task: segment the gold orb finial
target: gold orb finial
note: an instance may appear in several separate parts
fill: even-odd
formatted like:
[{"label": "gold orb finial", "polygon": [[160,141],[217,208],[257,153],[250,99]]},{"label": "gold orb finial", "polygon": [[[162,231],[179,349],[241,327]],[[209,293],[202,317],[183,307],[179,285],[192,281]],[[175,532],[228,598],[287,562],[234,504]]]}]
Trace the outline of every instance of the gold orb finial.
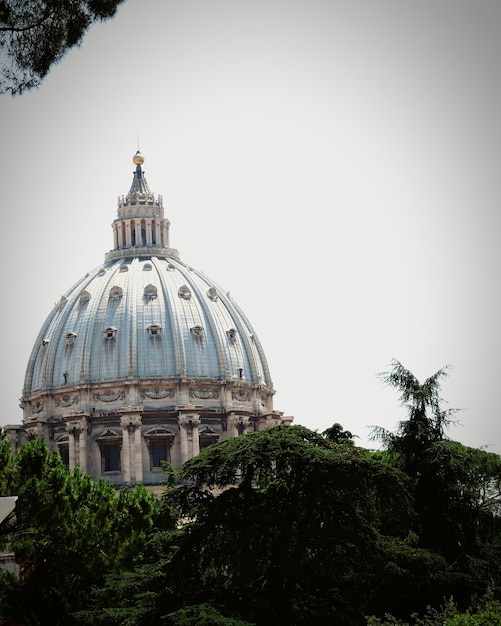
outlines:
[{"label": "gold orb finial", "polygon": [[134,156],[133,159],[133,163],[136,165],[142,165],[144,162],[144,158],[138,150]]}]

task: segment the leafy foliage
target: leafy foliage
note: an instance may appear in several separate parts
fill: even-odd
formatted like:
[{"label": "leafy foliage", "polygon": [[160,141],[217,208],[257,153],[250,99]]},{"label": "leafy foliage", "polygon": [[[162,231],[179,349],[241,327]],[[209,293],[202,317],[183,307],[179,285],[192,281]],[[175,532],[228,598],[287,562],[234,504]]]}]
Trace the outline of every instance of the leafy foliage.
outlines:
[{"label": "leafy foliage", "polygon": [[36,439],[21,448],[15,458],[16,469],[11,481],[11,487],[18,495],[15,512],[15,521],[9,527],[12,548],[20,568],[21,589],[16,608],[17,614],[26,624],[35,623],[33,614],[51,616],[51,623],[66,622],[69,611],[84,603],[92,586],[103,581],[105,572],[131,567],[143,548],[146,535],[151,528],[156,505],[154,498],[141,485],[129,491],[123,490],[116,492],[112,485],[104,481],[94,482],[90,476],[81,474],[78,470],[70,471],[56,453],[49,453],[43,439]]},{"label": "leafy foliage", "polygon": [[[21,580],[0,576],[1,618],[18,618],[27,626],[42,624],[124,626],[187,626],[191,624],[312,626],[334,624],[341,626],[461,626],[498,624],[501,595],[501,530],[500,523],[501,457],[448,440],[444,434],[450,415],[441,408],[438,373],[422,385],[399,363],[395,376],[386,379],[402,386],[402,398],[417,429],[403,422],[396,433],[384,438],[384,450],[373,452],[355,446],[351,434],[338,424],[321,434],[300,426],[279,426],[234,438],[205,448],[176,474],[166,465],[165,490],[160,500],[152,499],[143,487],[116,492],[110,484],[68,470],[57,455],[49,454],[43,441],[37,439],[21,449],[11,464],[0,443],[1,483],[19,496],[16,526],[8,525],[21,569]],[[488,587],[490,601],[478,602]]]},{"label": "leafy foliage", "polygon": [[382,441],[394,464],[405,472],[412,481],[414,507],[417,514],[413,531],[419,539],[418,545],[443,555],[458,574],[455,592],[466,604],[485,587],[485,581],[496,581],[496,586],[501,587],[501,573],[498,566],[501,561],[501,501],[501,456],[481,450],[474,449],[447,439],[445,433],[456,410],[443,410],[439,384],[446,374],[446,368],[439,370],[422,384],[397,361],[393,361],[392,371],[381,374],[382,381],[399,390],[401,403],[407,409],[408,419],[400,423],[397,433],[390,433],[378,428],[374,429],[374,437]]},{"label": "leafy foliage", "polygon": [[24,0],[20,2],[16,0],[0,0],[0,60],[2,64],[2,77],[0,81],[0,93],[20,94],[39,85],[48,73],[53,65],[59,62],[71,48],[80,44],[86,31],[94,22],[108,19],[114,16],[118,7],[124,0]]}]

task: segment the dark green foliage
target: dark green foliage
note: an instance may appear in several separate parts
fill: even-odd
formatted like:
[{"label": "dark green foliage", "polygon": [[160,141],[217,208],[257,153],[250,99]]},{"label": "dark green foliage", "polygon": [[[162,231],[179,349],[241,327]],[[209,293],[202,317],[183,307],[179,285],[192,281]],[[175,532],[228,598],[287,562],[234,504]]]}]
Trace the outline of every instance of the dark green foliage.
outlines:
[{"label": "dark green foliage", "polygon": [[422,384],[398,362],[394,360],[392,372],[381,374],[382,380],[399,391],[402,404],[407,409],[408,419],[401,422],[396,433],[390,433],[378,428],[374,429],[374,437],[382,441],[392,463],[403,470],[410,477],[416,519],[413,528],[420,547],[432,550],[445,558],[455,573],[454,595],[462,601],[464,607],[491,582],[500,592],[501,588],[501,517],[501,456],[492,453],[467,447],[457,442],[448,440],[445,433],[456,410],[443,410],[440,395],[440,382],[446,374],[446,369],[441,369]]},{"label": "dark green foliage", "polygon": [[43,439],[36,439],[21,448],[15,458],[15,472],[11,479],[11,487],[18,496],[15,512],[15,521],[9,525],[11,545],[20,568],[21,587],[18,595],[14,614],[27,624],[36,624],[49,616],[52,624],[69,624],[69,613],[85,603],[92,586],[103,583],[107,571],[119,571],[132,566],[144,547],[146,535],[150,529],[157,504],[142,486],[117,492],[112,485],[104,481],[94,482],[90,476],[81,474],[78,470],[70,471],[56,453],[49,453]]},{"label": "dark green foliage", "polygon": [[[233,608],[259,624],[283,624],[358,623],[364,609],[376,603],[381,586],[381,564],[387,562],[390,551],[415,578],[413,594],[419,596],[420,590],[445,565],[440,558],[426,560],[426,568],[421,562],[423,554],[413,549],[411,559],[404,540],[412,511],[403,474],[359,448],[334,444],[319,435],[300,426],[280,427],[243,436],[209,448],[182,468],[182,477],[195,484],[175,493],[184,514],[197,517],[186,529],[185,543],[173,561],[177,571],[182,571],[189,588],[198,580],[199,590],[210,591],[212,600],[224,602],[230,594],[234,599]],[[217,488],[232,485],[216,497],[207,490],[207,485]]]},{"label": "dark green foliage", "polygon": [[[20,616],[26,626],[41,624],[132,626],[208,624],[234,626],[320,626],[324,625],[469,626],[498,624],[501,591],[501,530],[500,521],[501,457],[446,439],[445,430],[450,414],[440,408],[437,374],[422,385],[399,364],[393,382],[401,384],[412,427],[403,422],[398,432],[384,437],[385,448],[375,453],[355,446],[350,433],[337,424],[321,435],[301,426],[281,426],[235,438],[207,447],[175,474],[166,466],[165,491],[160,501],[151,500],[142,487],[117,493],[110,485],[67,470],[57,455],[50,455],[42,441],[33,441],[16,455],[14,467],[0,449],[5,475],[0,478],[19,498],[17,526],[10,529],[22,574],[20,583],[10,578],[0,579],[0,597],[5,617]],[[489,602],[479,602],[489,588]]]},{"label": "dark green foliage", "polygon": [[24,0],[20,2],[16,0],[0,0],[0,58],[2,62],[0,85],[0,93],[9,93],[15,95],[38,86],[48,73],[53,65],[60,61],[71,48],[80,44],[86,31],[94,22],[108,19],[114,16],[118,7],[124,0]]},{"label": "dark green foliage", "polygon": [[354,435],[349,431],[343,429],[342,425],[338,423],[334,423],[332,426],[327,429],[322,433],[326,438],[335,443],[341,444],[354,445]]},{"label": "dark green foliage", "polygon": [[202,604],[184,607],[176,611],[165,616],[161,623],[171,626],[256,626],[249,622],[234,618],[224,616],[214,607],[206,602]]}]

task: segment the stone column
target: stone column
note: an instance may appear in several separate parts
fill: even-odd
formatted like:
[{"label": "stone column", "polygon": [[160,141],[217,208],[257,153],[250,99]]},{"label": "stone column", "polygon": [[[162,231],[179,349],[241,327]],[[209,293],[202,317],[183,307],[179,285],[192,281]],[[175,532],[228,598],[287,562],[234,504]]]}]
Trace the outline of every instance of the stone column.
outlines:
[{"label": "stone column", "polygon": [[126,246],[130,246],[132,245],[131,224],[131,220],[126,220],[125,223],[125,235],[126,239],[125,244]]},{"label": "stone column", "polygon": [[78,467],[83,473],[87,473],[87,443],[86,438],[87,422],[86,417],[78,420],[71,420],[66,422],[66,429],[68,433],[69,449],[69,468],[72,470]]},{"label": "stone column", "polygon": [[140,427],[142,423],[141,413],[136,409],[122,409],[120,421],[123,440],[122,457],[124,482],[130,484],[135,484],[143,481],[141,434]]},{"label": "stone column", "polygon": [[157,218],[154,223],[155,233],[155,237],[156,245],[161,245],[161,239],[160,222]]},{"label": "stone column", "polygon": [[87,464],[87,421],[83,422],[80,427],[79,438],[79,467],[83,473],[88,473]]},{"label": "stone column", "polygon": [[250,417],[233,413],[230,413],[227,419],[228,431],[228,438],[236,437],[246,432],[248,428],[249,424],[249,418]]},{"label": "stone column", "polygon": [[152,220],[150,219],[145,219],[146,242],[146,245],[151,245],[152,243]]},{"label": "stone column", "polygon": [[75,469],[76,465],[76,461],[75,438],[75,434],[74,430],[71,426],[71,423],[67,423],[66,428],[68,432],[69,448],[69,469],[71,470]]},{"label": "stone column", "polygon": [[180,443],[181,463],[183,463],[197,455],[200,452],[198,427],[200,423],[199,414],[191,414],[180,414],[178,418],[180,437]]},{"label": "stone column", "polygon": [[117,234],[117,246],[118,248],[122,248],[124,247],[123,228],[123,222],[119,222],[116,226]]}]

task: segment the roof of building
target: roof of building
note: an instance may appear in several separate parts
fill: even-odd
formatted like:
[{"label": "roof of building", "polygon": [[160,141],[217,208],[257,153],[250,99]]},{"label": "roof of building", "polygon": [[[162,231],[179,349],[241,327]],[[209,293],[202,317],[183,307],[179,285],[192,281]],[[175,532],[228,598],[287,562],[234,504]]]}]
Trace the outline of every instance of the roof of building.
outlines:
[{"label": "roof of building", "polygon": [[66,385],[79,385],[147,378],[152,379],[186,378],[221,381],[236,379],[273,388],[265,355],[251,324],[231,297],[210,278],[179,259],[179,253],[169,246],[169,220],[165,218],[161,196],[156,197],[150,190],[141,167],[144,159],[139,152],[133,157],[136,169],[131,187],[127,195],[119,198],[117,219],[113,222],[114,248],[106,254],[104,263],[79,280],[65,293],[46,319],[33,348],[26,372],[23,398]]}]

